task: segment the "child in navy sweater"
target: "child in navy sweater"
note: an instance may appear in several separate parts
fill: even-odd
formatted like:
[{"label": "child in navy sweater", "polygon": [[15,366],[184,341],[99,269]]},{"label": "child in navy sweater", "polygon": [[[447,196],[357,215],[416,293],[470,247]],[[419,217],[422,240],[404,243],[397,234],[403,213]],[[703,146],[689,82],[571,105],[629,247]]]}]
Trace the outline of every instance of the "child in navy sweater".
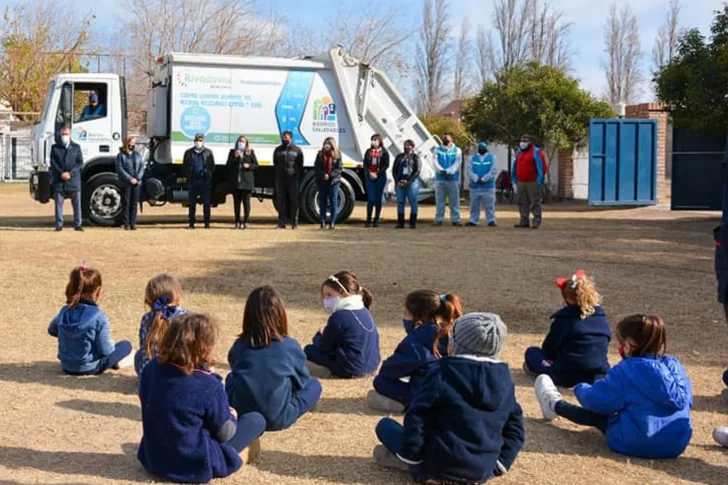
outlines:
[{"label": "child in navy sweater", "polygon": [[367,400],[371,408],[388,412],[403,412],[409,404],[431,366],[443,355],[447,355],[449,334],[456,319],[463,315],[462,303],[459,297],[453,294],[442,295],[430,290],[420,290],[409,294],[405,300],[404,327],[407,335],[395,350],[394,354],[384,361],[378,375],[373,382],[374,390],[369,392]]},{"label": "child in navy sweater", "polygon": [[116,343],[111,339],[109,319],[98,306],[102,291],[102,278],[100,272],[84,265],[72,270],[66,289],[66,304],[51,322],[48,329],[49,334],[58,339],[58,357],[63,371],[68,374],[77,375],[87,375],[100,374],[111,368],[124,368],[132,365],[132,346],[130,342],[124,341]]},{"label": "child in navy sweater", "polygon": [[321,384],[316,379],[312,379],[306,364],[306,357],[297,341],[289,337],[287,315],[281,296],[275,289],[266,286],[254,290],[247,299],[243,321],[243,331],[227,355],[231,371],[226,378],[226,389],[231,406],[241,413],[256,411],[264,415],[267,431],[283,430],[290,427],[305,413],[311,410],[319,400],[322,390]]},{"label": "child in navy sweater", "polygon": [[374,449],[375,460],[382,466],[409,471],[418,483],[482,483],[493,477],[502,475],[510,469],[525,441],[522,410],[515,397],[515,388],[507,365],[498,361],[508,330],[498,315],[486,313],[471,313],[460,318],[455,322],[450,338],[451,355],[440,359],[426,377],[405,415],[404,426],[389,418],[385,418],[377,425],[376,434],[382,445]]},{"label": "child in navy sweater", "polygon": [[259,413],[237,414],[228,405],[228,400],[220,377],[209,370],[214,365],[213,354],[218,330],[206,315],[186,314],[173,319],[159,344],[158,357],[150,361],[143,371],[140,381],[140,397],[142,414],[143,434],[137,457],[148,472],[168,481],[187,483],[206,483],[215,478],[226,477],[238,471],[244,462],[253,461],[260,450],[259,438],[265,430],[265,419]]},{"label": "child in navy sweater", "polygon": [[603,308],[599,305],[601,298],[593,283],[583,271],[579,270],[570,279],[560,278],[555,281],[560,290],[565,306],[551,316],[552,324],[541,348],[531,346],[525,354],[524,372],[533,375],[548,374],[557,386],[572,387],[579,383],[592,383],[606,374],[609,369],[607,353],[611,336],[611,331]]},{"label": "child in navy sweater", "polygon": [[178,282],[173,276],[162,274],[153,278],[148,282],[145,292],[145,303],[150,310],[141,319],[139,334],[139,349],[135,355],[135,371],[139,377],[144,367],[148,364],[149,360],[157,356],[158,346],[169,325],[169,321],[176,316],[187,312],[180,306],[182,298],[182,291]]},{"label": "child in navy sweater", "polygon": [[359,377],[374,374],[380,362],[379,334],[369,308],[372,302],[372,294],[362,287],[353,273],[346,271],[330,276],[321,286],[325,309],[332,313],[324,329],[315,335],[312,344],[304,348],[312,374],[318,377],[328,377],[335,376],[341,378]]},{"label": "child in navy sweater", "polygon": [[535,389],[545,420],[552,420],[559,416],[577,424],[594,427],[606,435],[607,445],[614,451],[625,455],[648,459],[675,458],[684,452],[692,436],[691,410],[693,403],[691,383],[683,367],[676,358],[664,355],[666,350],[666,330],[663,320],[659,316],[635,315],[623,319],[616,328],[616,335],[620,345],[619,351],[623,359],[619,364],[610,369],[605,378],[596,381],[593,385],[582,383],[574,387],[574,393],[582,406],[573,405],[563,400],[550,377],[544,374],[537,378]]}]

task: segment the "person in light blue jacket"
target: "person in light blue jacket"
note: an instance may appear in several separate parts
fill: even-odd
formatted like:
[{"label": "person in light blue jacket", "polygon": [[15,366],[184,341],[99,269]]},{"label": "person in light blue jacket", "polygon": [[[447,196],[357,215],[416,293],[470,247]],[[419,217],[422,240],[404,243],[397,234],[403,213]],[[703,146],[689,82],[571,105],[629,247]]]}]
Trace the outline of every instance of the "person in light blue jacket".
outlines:
[{"label": "person in light blue jacket", "polygon": [[664,355],[666,348],[666,332],[663,320],[657,316],[633,315],[619,322],[615,333],[620,344],[619,352],[624,359],[609,371],[604,379],[598,380],[593,384],[578,384],[573,390],[582,407],[573,405],[563,400],[550,377],[544,374],[538,377],[535,390],[545,419],[552,420],[559,416],[578,424],[595,427],[605,434],[608,446],[614,451],[629,456],[650,459],[675,458],[684,452],[692,436],[691,409],[694,403],[691,383],[684,368],[676,358]]},{"label": "person in light blue jacket", "polygon": [[470,179],[470,198],[471,202],[470,219],[466,225],[471,228],[479,225],[481,207],[485,207],[486,222],[489,227],[493,227],[497,226],[495,208],[495,181],[498,174],[498,169],[495,155],[489,153],[487,142],[481,141],[478,145],[478,153],[473,154],[469,166],[468,174]]},{"label": "person in light blue jacket", "polygon": [[135,149],[136,138],[132,136],[128,136],[125,140],[116,159],[116,172],[119,179],[121,189],[124,225],[124,230],[136,230],[137,216],[137,208],[140,197],[140,190],[142,183],[145,168],[141,156]]},{"label": "person in light blue jacket", "polygon": [[460,175],[463,158],[461,149],[455,145],[452,132],[445,132],[443,139],[443,145],[439,147],[435,150],[434,157],[436,171],[436,181],[435,185],[436,203],[437,206],[434,226],[442,226],[445,217],[446,199],[449,200],[450,215],[453,226],[462,226],[460,218]]}]

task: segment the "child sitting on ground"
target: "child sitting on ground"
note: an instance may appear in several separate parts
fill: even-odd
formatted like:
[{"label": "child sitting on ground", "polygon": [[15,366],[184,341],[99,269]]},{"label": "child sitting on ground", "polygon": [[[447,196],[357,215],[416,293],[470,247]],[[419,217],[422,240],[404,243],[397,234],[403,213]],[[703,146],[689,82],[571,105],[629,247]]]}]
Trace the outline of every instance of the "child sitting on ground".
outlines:
[{"label": "child sitting on ground", "polygon": [[441,358],[427,375],[405,415],[403,426],[388,417],[380,421],[376,429],[377,437],[383,445],[374,448],[374,458],[381,466],[409,471],[418,483],[481,483],[493,477],[502,475],[510,469],[524,443],[523,412],[515,397],[515,387],[507,365],[498,361],[508,330],[498,315],[487,313],[471,313],[459,318],[455,323],[450,336],[450,356]]},{"label": "child sitting on ground", "polygon": [[555,281],[560,290],[565,306],[551,316],[552,324],[541,348],[531,347],[525,353],[524,372],[535,375],[548,374],[557,386],[572,387],[579,383],[592,383],[606,374],[609,369],[608,348],[611,337],[611,330],[603,309],[600,305],[601,298],[593,283],[582,270],[578,270],[570,279],[560,278]]},{"label": "child sitting on ground", "polygon": [[306,365],[306,357],[297,341],[288,336],[288,323],[286,311],[282,298],[276,290],[266,286],[254,290],[247,299],[242,326],[242,332],[229,352],[228,359],[231,371],[226,378],[226,389],[231,406],[241,413],[257,411],[265,417],[267,431],[283,430],[290,427],[305,413],[311,410],[319,400],[322,390],[321,384],[311,376]]},{"label": "child sitting on ground", "polygon": [[674,357],[664,355],[666,348],[666,330],[662,318],[655,316],[634,315],[623,320],[617,325],[616,334],[620,346],[619,351],[624,360],[610,369],[605,378],[598,380],[592,385],[583,383],[576,386],[574,392],[582,407],[565,402],[548,375],[543,374],[537,378],[535,390],[544,418],[550,421],[559,416],[578,424],[595,427],[606,435],[607,443],[612,451],[639,458],[674,458],[683,453],[692,436],[691,412],[693,397],[690,380],[680,362]]},{"label": "child sitting on ground", "polygon": [[379,333],[369,309],[373,299],[371,293],[360,285],[355,275],[347,271],[343,271],[331,276],[323,283],[321,291],[324,299],[323,303],[326,310],[332,313],[324,329],[315,335],[312,344],[305,347],[309,368],[314,376],[324,378],[333,376],[341,378],[359,377],[374,374],[380,362]]},{"label": "child sitting on ground", "polygon": [[165,480],[184,483],[206,483],[215,478],[227,477],[239,470],[244,462],[253,461],[260,450],[259,438],[265,430],[265,420],[259,413],[252,413],[236,416],[228,405],[228,400],[220,377],[209,370],[215,364],[213,356],[218,330],[206,315],[184,314],[172,320],[158,347],[158,357],[151,360],[142,372],[139,388],[142,414],[143,434],[137,457],[148,472]]},{"label": "child sitting on ground", "polygon": [[367,397],[368,405],[374,409],[390,412],[403,412],[410,403],[430,367],[441,357],[447,354],[449,333],[456,319],[463,315],[462,303],[459,297],[453,294],[443,295],[430,290],[420,290],[409,294],[405,300],[404,327],[407,335],[397,347],[393,355],[384,361],[378,375],[373,382],[374,390],[370,391]]},{"label": "child sitting on ground", "polygon": [[66,304],[51,322],[47,332],[52,336],[58,338],[58,356],[63,371],[68,374],[77,375],[91,375],[100,374],[111,368],[120,368],[132,366],[132,344],[128,341],[115,342],[111,339],[109,319],[98,306],[102,291],[102,277],[98,270],[86,267],[85,264],[72,270],[66,289]]},{"label": "child sitting on ground", "polygon": [[139,377],[143,369],[151,359],[157,356],[158,346],[166,331],[172,318],[187,312],[181,307],[182,293],[181,288],[178,282],[173,276],[163,274],[155,277],[148,282],[145,292],[145,303],[151,310],[141,318],[139,334],[139,349],[135,355],[135,371]]}]

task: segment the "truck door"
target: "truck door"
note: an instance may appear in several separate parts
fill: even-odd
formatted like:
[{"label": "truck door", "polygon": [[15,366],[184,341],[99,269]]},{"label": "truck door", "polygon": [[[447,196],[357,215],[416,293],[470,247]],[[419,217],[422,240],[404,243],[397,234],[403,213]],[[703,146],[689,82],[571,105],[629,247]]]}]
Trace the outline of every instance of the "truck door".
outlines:
[{"label": "truck door", "polygon": [[108,82],[66,82],[62,87],[60,100],[56,118],[55,131],[56,139],[59,140],[61,128],[65,125],[71,128],[73,141],[79,144],[82,150],[85,161],[105,156],[110,157],[116,156],[112,149],[112,144],[120,144],[120,134],[117,130],[114,134],[112,123],[112,111],[115,105],[109,102],[109,95],[110,91]]}]

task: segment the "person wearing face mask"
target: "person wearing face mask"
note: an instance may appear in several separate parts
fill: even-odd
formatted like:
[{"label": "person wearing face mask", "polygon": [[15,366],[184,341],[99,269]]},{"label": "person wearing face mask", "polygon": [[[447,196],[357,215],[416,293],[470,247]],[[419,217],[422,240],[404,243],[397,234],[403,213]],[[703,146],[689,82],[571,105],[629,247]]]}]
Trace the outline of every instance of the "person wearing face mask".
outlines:
[{"label": "person wearing face mask", "polygon": [[51,178],[54,191],[55,211],[55,230],[60,232],[63,228],[63,207],[65,198],[70,197],[72,201],[75,231],[83,231],[82,224],[81,192],[82,186],[81,176],[83,165],[83,156],[80,146],[71,140],[71,130],[67,125],[60,130],[61,142],[53,145],[51,149],[50,163],[51,169]]},{"label": "person wearing face mask", "polygon": [[[376,134],[371,137],[371,147],[366,152],[363,161],[365,176],[367,199],[367,212],[366,227],[379,227],[379,221],[381,213],[383,195],[387,180],[386,173],[390,164],[390,154],[384,146],[383,139],[380,134]],[[374,218],[372,222],[372,213],[375,210]]]},{"label": "person wearing face mask", "polygon": [[[251,195],[255,184],[255,177],[254,173],[258,166],[258,162],[255,152],[250,147],[248,139],[244,136],[240,136],[237,140],[234,148],[230,150],[227,163],[229,181],[233,196],[234,204],[235,230],[248,229],[249,225]],[[244,218],[241,225],[240,208],[242,202],[244,209]]]},{"label": "person wearing face mask", "polygon": [[203,201],[204,219],[205,228],[210,229],[211,209],[211,195],[212,179],[215,165],[214,156],[211,150],[204,146],[204,134],[198,132],[194,139],[194,147],[187,150],[184,155],[183,160],[184,170],[187,177],[187,185],[189,197],[189,229],[194,229],[196,221],[196,211],[197,199],[201,196]]},{"label": "person wearing face mask", "polygon": [[438,226],[442,226],[445,215],[445,201],[449,199],[450,212],[450,216],[453,226],[462,226],[460,219],[460,188],[459,184],[462,161],[462,152],[454,143],[453,133],[445,132],[443,139],[443,145],[439,147],[435,150],[434,159],[437,172],[435,190],[437,207],[435,221],[433,225]]},{"label": "person wearing face mask", "polygon": [[339,186],[341,180],[342,166],[341,154],[336,145],[334,138],[329,137],[324,140],[322,150],[318,152],[314,165],[315,176],[318,189],[318,198],[320,217],[321,222],[320,227],[323,231],[326,225],[326,219],[327,213],[330,209],[331,215],[329,229],[334,231],[338,212]]},{"label": "person wearing face mask", "polygon": [[415,146],[413,140],[406,140],[404,144],[404,153],[400,153],[395,159],[392,171],[394,177],[396,188],[398,219],[395,229],[403,229],[405,226],[405,203],[409,201],[411,212],[410,214],[409,225],[411,229],[416,229],[418,214],[419,180],[420,168],[420,160],[415,150]]},{"label": "person wearing face mask", "polygon": [[135,136],[128,136],[125,140],[116,159],[116,172],[120,182],[123,209],[124,227],[125,230],[136,230],[137,214],[137,206],[139,202],[141,185],[144,173],[144,165],[140,154],[135,151]]},{"label": "person wearing face mask", "polygon": [[91,118],[98,118],[106,116],[106,110],[104,105],[100,103],[98,93],[92,93],[89,97],[89,104],[85,106],[82,112],[80,121]]},{"label": "person wearing face mask", "polygon": [[495,155],[488,152],[488,146],[486,142],[480,142],[478,145],[478,152],[472,156],[469,166],[468,172],[470,180],[470,197],[471,201],[470,220],[466,225],[470,227],[476,227],[479,223],[481,206],[485,206],[486,220],[488,227],[494,227],[498,224],[496,223],[495,204],[495,181],[498,174],[498,170]]},{"label": "person wearing face mask", "polygon": [[285,131],[282,135],[282,144],[275,149],[273,156],[273,162],[275,169],[275,193],[278,216],[278,229],[285,229],[287,214],[294,231],[298,226],[300,187],[304,172],[304,158],[302,150],[292,142],[293,134],[289,131]]},{"label": "person wearing face mask", "polygon": [[[515,228],[529,228],[538,229],[542,221],[542,186],[548,171],[545,157],[543,153],[533,142],[532,137],[523,134],[511,170],[512,183],[516,187],[520,216],[520,220]],[[529,225],[530,214],[533,213],[533,222]]]}]

